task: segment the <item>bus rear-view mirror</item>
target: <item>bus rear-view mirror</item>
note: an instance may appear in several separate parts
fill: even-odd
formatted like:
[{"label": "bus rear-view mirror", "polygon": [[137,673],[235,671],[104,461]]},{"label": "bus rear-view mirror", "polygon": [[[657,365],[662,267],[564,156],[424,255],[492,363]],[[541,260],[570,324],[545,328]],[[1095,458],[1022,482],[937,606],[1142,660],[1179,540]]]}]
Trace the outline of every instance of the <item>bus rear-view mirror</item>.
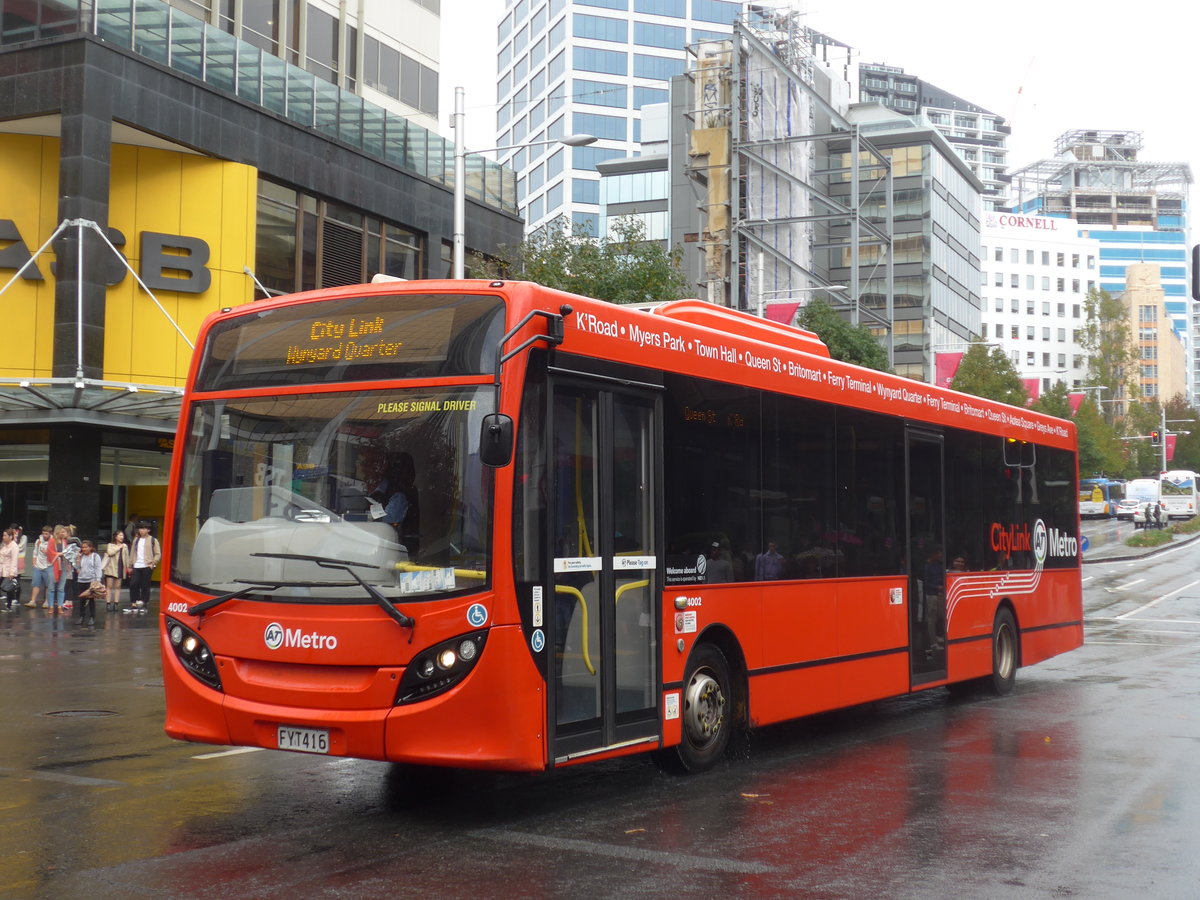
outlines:
[{"label": "bus rear-view mirror", "polygon": [[481,424],[480,445],[480,459],[484,465],[495,468],[506,466],[512,461],[514,438],[513,420],[509,415],[494,413],[484,417]]}]

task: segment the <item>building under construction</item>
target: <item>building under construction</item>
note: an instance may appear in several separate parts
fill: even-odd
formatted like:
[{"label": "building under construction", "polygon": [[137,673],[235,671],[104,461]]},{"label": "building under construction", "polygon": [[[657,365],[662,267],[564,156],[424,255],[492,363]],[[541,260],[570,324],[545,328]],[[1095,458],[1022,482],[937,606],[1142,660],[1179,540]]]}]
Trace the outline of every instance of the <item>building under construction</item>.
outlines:
[{"label": "building under construction", "polygon": [[1130,264],[1158,264],[1167,313],[1192,362],[1188,395],[1194,399],[1200,379],[1200,315],[1190,295],[1187,265],[1188,193],[1193,178],[1189,165],[1181,162],[1152,162],[1139,159],[1144,136],[1138,131],[1104,131],[1091,129],[1065,132],[1055,143],[1055,158],[1038,161],[1013,173],[1013,187],[1019,211],[1077,220],[1082,234],[1100,241],[1099,287],[1115,296],[1127,290],[1126,269]]},{"label": "building under construction", "polygon": [[[790,322],[800,304],[819,295],[853,321],[868,324],[890,339],[892,282],[890,160],[871,145],[844,115],[848,90],[813,55],[812,33],[801,25],[798,12],[749,8],[736,22],[731,40],[703,41],[693,46],[687,81],[689,126],[685,168],[701,227],[689,229],[685,239],[698,250],[699,279],[707,300]],[[881,304],[863,303],[863,285],[869,281],[884,287]],[[831,283],[834,272],[844,283]]]}]

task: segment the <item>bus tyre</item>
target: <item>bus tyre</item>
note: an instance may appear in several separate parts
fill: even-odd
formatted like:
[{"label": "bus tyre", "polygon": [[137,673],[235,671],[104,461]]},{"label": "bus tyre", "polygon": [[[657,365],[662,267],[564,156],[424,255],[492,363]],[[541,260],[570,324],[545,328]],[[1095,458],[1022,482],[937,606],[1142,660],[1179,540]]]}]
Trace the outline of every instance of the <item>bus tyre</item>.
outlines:
[{"label": "bus tyre", "polygon": [[681,712],[682,724],[682,741],[675,749],[678,760],[678,767],[687,772],[700,772],[711,768],[725,754],[733,727],[733,697],[729,664],[720,649],[713,644],[702,644],[694,648],[689,660],[684,681]]},{"label": "bus tyre", "polygon": [[999,696],[1007,695],[1013,690],[1019,658],[1018,651],[1019,639],[1013,615],[1008,608],[1002,607],[997,611],[994,621],[992,640],[993,672],[986,682],[991,692]]}]

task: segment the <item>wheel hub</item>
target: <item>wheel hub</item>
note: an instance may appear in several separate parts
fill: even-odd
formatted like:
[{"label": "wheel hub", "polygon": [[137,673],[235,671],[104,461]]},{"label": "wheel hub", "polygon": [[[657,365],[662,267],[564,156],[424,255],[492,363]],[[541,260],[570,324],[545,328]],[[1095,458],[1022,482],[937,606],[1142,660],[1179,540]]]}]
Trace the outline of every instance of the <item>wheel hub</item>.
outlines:
[{"label": "wheel hub", "polygon": [[702,748],[716,739],[722,727],[726,706],[726,699],[717,680],[708,671],[697,671],[688,685],[684,700],[684,723],[693,744]]}]

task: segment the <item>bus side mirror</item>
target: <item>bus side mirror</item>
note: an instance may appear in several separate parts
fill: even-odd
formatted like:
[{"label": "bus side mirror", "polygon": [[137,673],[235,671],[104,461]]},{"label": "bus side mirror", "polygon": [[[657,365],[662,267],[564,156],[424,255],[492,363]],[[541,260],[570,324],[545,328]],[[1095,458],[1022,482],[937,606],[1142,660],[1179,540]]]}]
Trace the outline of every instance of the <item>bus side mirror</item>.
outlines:
[{"label": "bus side mirror", "polygon": [[494,468],[504,467],[512,461],[514,441],[513,419],[505,414],[493,413],[485,416],[482,421],[479,446],[480,460],[484,465]]}]

